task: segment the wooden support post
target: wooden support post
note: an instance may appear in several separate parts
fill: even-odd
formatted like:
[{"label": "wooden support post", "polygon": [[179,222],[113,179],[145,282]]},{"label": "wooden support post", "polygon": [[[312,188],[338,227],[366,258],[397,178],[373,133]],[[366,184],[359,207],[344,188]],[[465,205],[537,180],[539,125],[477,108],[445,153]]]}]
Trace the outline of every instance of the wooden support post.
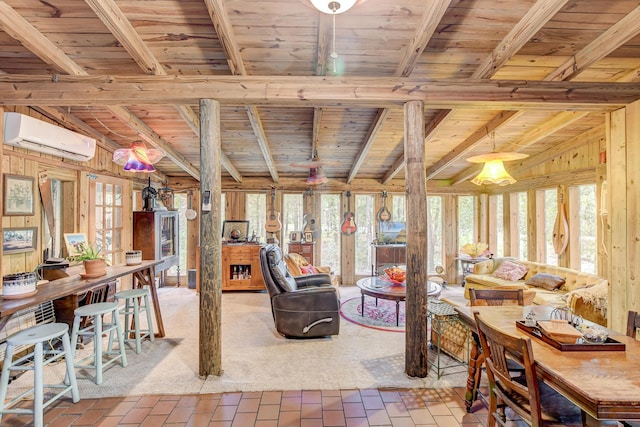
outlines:
[{"label": "wooden support post", "polygon": [[458,271],[459,263],[456,259],[458,255],[459,246],[458,231],[458,200],[457,196],[448,194],[443,196],[443,219],[444,223],[443,227],[444,249],[446,261],[446,280],[450,283],[461,283],[462,272]]},{"label": "wooden support post", "polygon": [[199,371],[200,376],[214,375],[218,376],[222,375],[221,322],[222,277],[221,266],[221,221],[220,212],[221,190],[221,163],[220,106],[218,102],[213,100],[200,100],[200,155],[201,163],[200,172],[201,176],[200,183],[203,201],[208,197],[211,206],[210,211],[201,210],[200,221],[200,278],[201,284],[200,288]]},{"label": "wooden support post", "polygon": [[426,377],[429,371],[428,356],[427,309],[427,246],[426,231],[427,217],[426,192],[424,118],[424,105],[422,101],[412,101],[404,104],[404,150],[406,162],[405,171],[405,177],[407,208],[407,241],[406,256],[407,260],[406,331],[406,349],[405,362],[407,375],[414,377]]}]

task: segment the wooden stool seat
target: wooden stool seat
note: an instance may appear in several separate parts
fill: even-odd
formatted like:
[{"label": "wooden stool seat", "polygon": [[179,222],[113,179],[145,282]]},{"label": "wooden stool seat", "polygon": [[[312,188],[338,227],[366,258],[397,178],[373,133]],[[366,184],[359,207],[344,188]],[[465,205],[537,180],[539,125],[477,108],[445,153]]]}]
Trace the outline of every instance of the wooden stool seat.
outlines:
[{"label": "wooden stool seat", "polygon": [[[135,342],[135,350],[137,354],[141,353],[141,340],[148,337],[150,341],[154,341],[154,334],[151,313],[149,307],[149,291],[146,289],[133,289],[129,290],[121,291],[115,294],[116,301],[125,300],[125,305],[119,312],[124,315],[124,343]],[[146,313],[147,329],[141,329],[140,314],[143,310]],[[129,317],[132,316],[131,323]]]},{"label": "wooden stool seat", "polygon": [[[76,368],[95,369],[95,380],[96,384],[101,384],[103,380],[103,369],[108,366],[119,360],[123,368],[127,366],[127,362],[124,345],[124,340],[122,330],[119,319],[117,302],[105,302],[101,303],[89,304],[75,309],[74,314],[74,319],[71,339],[74,363]],[[79,337],[93,337],[94,345],[94,352],[76,361],[75,358],[75,352]],[[118,351],[113,351],[110,344],[106,351],[103,351],[102,344],[102,336],[107,333],[109,334],[109,343],[112,343],[114,331],[118,340],[119,346]],[[93,317],[93,321],[85,327],[81,327],[81,320],[86,317]],[[104,322],[103,317],[106,314],[111,314],[112,322]],[[88,360],[93,358],[93,364],[82,364]]]},{"label": "wooden stool seat", "polygon": [[[73,363],[73,357],[68,357],[73,354],[68,331],[68,325],[63,323],[49,323],[32,327],[21,331],[7,338],[4,363],[0,377],[0,421],[3,414],[7,413],[20,414],[33,414],[35,427],[43,427],[43,412],[45,408],[71,390],[72,399],[74,403],[80,400]],[[34,387],[26,391],[5,404],[7,390],[12,371],[30,371],[34,371]],[[64,358],[66,365],[66,374],[64,383],[54,384],[45,384],[43,368]],[[33,351],[13,361],[15,347],[33,344]],[[11,408],[18,402],[33,392],[33,409],[19,408]],[[61,389],[58,393],[44,401],[44,388]],[[58,339],[62,340],[62,350],[54,348],[53,341]]]}]

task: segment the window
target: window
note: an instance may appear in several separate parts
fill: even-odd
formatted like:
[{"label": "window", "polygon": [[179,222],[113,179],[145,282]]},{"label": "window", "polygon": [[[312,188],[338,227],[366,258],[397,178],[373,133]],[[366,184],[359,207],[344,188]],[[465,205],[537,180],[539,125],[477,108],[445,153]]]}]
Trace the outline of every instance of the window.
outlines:
[{"label": "window", "polygon": [[370,275],[372,270],[373,260],[373,249],[371,243],[374,239],[376,234],[375,226],[376,224],[375,195],[363,195],[359,194],[355,196],[355,221],[357,228],[357,233],[355,233],[355,275]]},{"label": "window", "polygon": [[546,259],[545,262],[551,265],[558,265],[558,257],[555,252],[553,244],[553,231],[558,211],[557,196],[557,189],[548,189],[546,190],[542,190],[544,193],[544,202],[542,207],[544,215],[544,225],[543,230],[544,234]]},{"label": "window", "polygon": [[266,241],[266,232],[265,227],[267,215],[269,215],[273,212],[277,217],[278,213],[276,207],[269,206],[269,210],[267,213],[266,196],[264,193],[247,193],[245,201],[246,219],[249,220],[249,224],[248,237],[250,238],[254,233],[262,241]]},{"label": "window", "polygon": [[476,242],[475,231],[475,221],[474,196],[458,196],[458,234],[459,246],[461,247],[466,244]]},{"label": "window", "polygon": [[406,222],[406,195],[403,194],[401,195],[396,194],[391,196],[391,201],[392,221],[401,222]]},{"label": "window", "polygon": [[94,217],[90,224],[90,231],[88,237],[89,241],[95,242],[96,246],[100,248],[108,262],[112,265],[120,264],[124,263],[123,228],[123,187],[119,180],[103,179],[99,178],[91,183],[92,188]]},{"label": "window", "polygon": [[[304,211],[303,204],[303,194],[283,194],[282,231],[283,240],[289,241],[290,232],[303,230],[303,216]],[[288,251],[288,245],[285,245],[285,251]]]},{"label": "window", "polygon": [[178,265],[171,266],[168,270],[168,275],[176,276],[180,270],[184,276],[187,271],[187,220],[185,216],[185,212],[188,206],[187,204],[188,196],[186,193],[179,193],[174,195],[173,205],[175,210],[178,211],[178,229],[179,233],[178,238],[178,247],[179,251],[178,256]]},{"label": "window", "polygon": [[528,235],[527,226],[528,222],[527,219],[528,215],[527,200],[527,192],[519,192],[516,194],[518,207],[517,218],[518,222],[517,226],[518,232],[518,245],[519,253],[514,256],[524,259],[528,259]]},{"label": "window", "polygon": [[428,244],[427,253],[428,272],[435,272],[435,266],[444,266],[443,233],[443,222],[444,218],[443,209],[443,196],[427,196],[427,207],[428,211],[427,230],[428,235],[427,240]]},{"label": "window", "polygon": [[342,219],[341,211],[340,194],[320,194],[320,201],[321,213],[320,220],[321,226],[320,265],[330,266],[332,271],[341,271],[341,248],[340,241],[341,217]]},{"label": "window", "polygon": [[502,195],[489,195],[489,219],[490,223],[489,228],[489,251],[494,254],[495,257],[504,257],[504,220],[503,197]]},{"label": "window", "polygon": [[598,217],[597,213],[596,192],[596,188],[595,184],[590,184],[569,188],[570,202],[570,209],[577,209],[578,215],[571,215],[572,219],[577,219],[577,224],[571,224],[570,240],[571,268],[588,273],[596,273],[597,269],[597,238],[596,234]]}]

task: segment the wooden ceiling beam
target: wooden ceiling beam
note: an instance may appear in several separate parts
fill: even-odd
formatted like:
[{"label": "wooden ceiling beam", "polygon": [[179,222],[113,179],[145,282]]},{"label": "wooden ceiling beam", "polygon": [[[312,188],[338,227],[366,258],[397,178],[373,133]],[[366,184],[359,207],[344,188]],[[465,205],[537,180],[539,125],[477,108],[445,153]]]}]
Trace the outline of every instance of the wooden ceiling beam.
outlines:
[{"label": "wooden ceiling beam", "polygon": [[[491,54],[486,57],[472,75],[472,79],[489,79],[532,38],[564,6],[568,0],[538,0],[493,50]],[[427,172],[427,180],[433,177],[453,162],[482,142],[483,138],[482,132],[495,126],[500,127],[519,116],[513,112],[506,114],[507,119],[502,121],[503,112],[486,125],[475,132],[468,138],[432,166]],[[445,122],[454,110],[443,110],[438,113],[431,122],[426,124],[425,133],[427,139],[434,134],[438,127]]]},{"label": "wooden ceiling beam", "polygon": [[[34,27],[5,2],[0,2],[0,26],[12,36],[26,47],[35,55],[55,68],[71,75],[82,77],[89,77],[88,73]],[[199,172],[194,176],[195,168],[178,153],[165,141],[154,132],[142,134],[150,143],[168,152],[168,156],[180,167],[195,178],[199,180]],[[125,123],[133,129],[144,129],[149,127],[145,124],[125,107],[109,107],[116,116],[127,117],[131,120]],[[68,104],[58,102],[57,104],[49,104],[49,106],[64,105]],[[29,104],[36,105],[36,101]]]},{"label": "wooden ceiling beam", "polygon": [[[521,148],[532,145],[550,135],[583,118],[588,113],[580,112],[575,112],[567,111],[559,114],[548,120],[543,124],[533,128],[526,132],[520,140],[514,144]],[[478,174],[482,168],[484,164],[475,164],[462,171],[452,178],[452,186],[471,178]]]},{"label": "wooden ceiling beam", "polygon": [[[422,17],[421,21],[403,54],[403,56],[394,74],[397,77],[407,77],[411,75],[421,55],[431,39],[447,9],[451,3],[451,0],[440,0],[426,3],[427,8]],[[385,111],[379,111],[368,134],[367,140],[349,176],[347,182],[351,182],[355,177],[359,168],[364,161],[375,140],[377,134],[384,123],[389,112],[387,108]],[[392,168],[383,175],[382,180],[389,180],[391,176],[395,176],[405,165],[403,152],[401,162],[399,163],[397,159]],[[400,165],[400,169],[395,168]]]},{"label": "wooden ceiling beam", "polygon": [[427,179],[431,179],[450,165],[461,158],[486,138],[493,132],[523,114],[523,111],[503,111],[497,115],[485,125],[474,132],[461,143],[430,167],[426,171]]},{"label": "wooden ceiling beam", "polygon": [[595,139],[605,134],[605,125],[603,124],[592,128],[578,135],[552,147],[534,156],[521,160],[518,164],[514,163],[509,169],[511,174],[516,176],[521,175],[526,171],[532,168],[554,159],[570,151],[579,149],[580,147],[589,143]]},{"label": "wooden ceiling beam", "polygon": [[[211,20],[214,26],[216,33],[226,55],[228,65],[233,75],[247,75],[246,69],[237,43],[235,37],[231,23],[230,23],[222,0],[204,0],[206,6]],[[271,148],[262,123],[258,109],[254,106],[247,106],[247,114],[268,170],[274,182],[277,183],[279,179],[279,175],[274,161]],[[230,159],[226,160],[230,163]],[[239,175],[238,171],[235,172]]]},{"label": "wooden ceiling beam", "polygon": [[190,175],[197,180],[201,179],[199,169],[195,167],[178,152],[176,151],[174,147],[163,139],[141,119],[131,112],[128,108],[116,106],[112,106],[109,110],[120,120],[140,135],[140,137],[156,148],[163,150],[168,158]]},{"label": "wooden ceiling beam", "polygon": [[96,139],[97,145],[108,151],[113,152],[117,149],[122,148],[120,145],[73,115],[63,108],[57,107],[38,106],[33,108],[41,113],[54,120],[60,124],[73,130],[83,133]]},{"label": "wooden ceiling beam", "polygon": [[385,185],[389,184],[394,177],[405,167],[405,159],[403,154],[395,161],[393,166],[386,172],[381,181],[382,184]]},{"label": "wooden ceiling beam", "polygon": [[[118,6],[114,0],[84,0],[92,9],[114,36],[119,41],[140,67],[143,70],[148,74],[155,75],[167,75],[166,71],[148,46],[137,32],[126,16]],[[191,107],[183,105],[176,105],[175,107],[183,119],[190,127],[196,136],[200,137],[200,128],[199,117],[195,113]],[[242,177],[232,163],[224,153],[222,153],[222,164],[233,177],[241,182]]]},{"label": "wooden ceiling beam", "polygon": [[640,34],[640,5],[632,11],[590,43],[566,61],[559,67],[546,77],[545,80],[549,81],[570,80],[578,75],[594,63],[607,56],[631,39]]},{"label": "wooden ceiling beam", "polygon": [[[543,80],[548,81],[568,81],[572,79],[594,63],[608,55],[640,32],[640,6],[639,6],[578,52],[571,58],[557,68]],[[574,115],[564,112],[547,122],[544,127],[535,129],[523,138],[525,144],[530,145],[541,139],[534,134],[546,136],[550,134],[547,129],[561,128],[583,117],[582,115]],[[453,179],[454,185],[462,179],[468,179],[480,172],[482,165],[478,164],[470,167],[457,174]]]},{"label": "wooden ceiling beam", "polygon": [[355,178],[358,171],[366,159],[375,141],[376,137],[388,115],[391,110],[384,108],[386,109],[379,109],[373,123],[373,127],[369,129],[365,144],[361,148],[356,160],[353,165],[347,179],[346,183],[351,183]]},{"label": "wooden ceiling beam", "polygon": [[640,99],[640,83],[594,82],[557,82],[498,80],[439,79],[433,80],[387,77],[380,78],[362,77],[343,77],[339,78],[279,76],[113,76],[45,76],[0,74],[0,90],[3,94],[0,105],[72,105],[189,104],[203,98],[215,99],[225,105],[332,106],[388,107],[401,105],[412,100],[421,100],[436,109],[452,107],[497,110],[525,109],[537,110],[612,111]]},{"label": "wooden ceiling beam", "polygon": [[543,28],[546,23],[555,16],[562,7],[566,4],[568,0],[538,0],[502,40],[489,56],[487,56],[473,74],[471,79],[483,79],[490,78],[510,59]]}]

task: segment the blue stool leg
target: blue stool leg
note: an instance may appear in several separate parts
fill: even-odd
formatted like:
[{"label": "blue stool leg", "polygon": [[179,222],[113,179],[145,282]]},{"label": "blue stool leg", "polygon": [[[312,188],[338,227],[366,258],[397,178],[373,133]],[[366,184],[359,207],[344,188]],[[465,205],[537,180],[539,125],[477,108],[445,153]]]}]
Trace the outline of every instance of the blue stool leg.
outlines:
[{"label": "blue stool leg", "polygon": [[135,343],[135,350],[137,354],[141,354],[141,349],[140,328],[139,313],[140,307],[139,302],[139,298],[133,298],[134,317],[135,329],[134,327]]},{"label": "blue stool leg", "polygon": [[68,333],[65,333],[62,337],[62,342],[65,353],[66,373],[65,378],[65,384],[71,384],[72,400],[75,403],[80,400],[75,371],[73,360],[71,357],[66,357],[68,355],[72,355],[70,339]]},{"label": "blue stool leg", "polygon": [[94,355],[94,364],[96,371],[96,384],[101,385],[103,380],[103,367],[102,340],[103,322],[102,315],[95,315],[94,318],[94,344],[95,348]]},{"label": "blue stool leg", "polygon": [[10,377],[10,367],[12,363],[13,356],[14,350],[14,346],[8,343],[5,352],[5,357],[3,365],[2,372],[0,378],[0,403],[2,411],[0,411],[0,422],[2,419],[3,411],[5,408],[5,402],[8,385]]},{"label": "blue stool leg", "polygon": [[155,338],[154,337],[154,333],[152,320],[151,313],[149,307],[149,305],[148,292],[144,297],[145,310],[147,319],[148,326],[149,340],[153,342]]},{"label": "blue stool leg", "polygon": [[34,345],[34,398],[33,405],[34,427],[42,427],[43,425],[44,388],[43,369],[43,346],[42,342],[39,342]]},{"label": "blue stool leg", "polygon": [[128,364],[125,349],[124,336],[122,328],[117,310],[115,310],[113,314],[114,316],[114,320],[116,327],[116,333],[118,340],[121,359],[123,368],[124,366],[125,368]]}]

